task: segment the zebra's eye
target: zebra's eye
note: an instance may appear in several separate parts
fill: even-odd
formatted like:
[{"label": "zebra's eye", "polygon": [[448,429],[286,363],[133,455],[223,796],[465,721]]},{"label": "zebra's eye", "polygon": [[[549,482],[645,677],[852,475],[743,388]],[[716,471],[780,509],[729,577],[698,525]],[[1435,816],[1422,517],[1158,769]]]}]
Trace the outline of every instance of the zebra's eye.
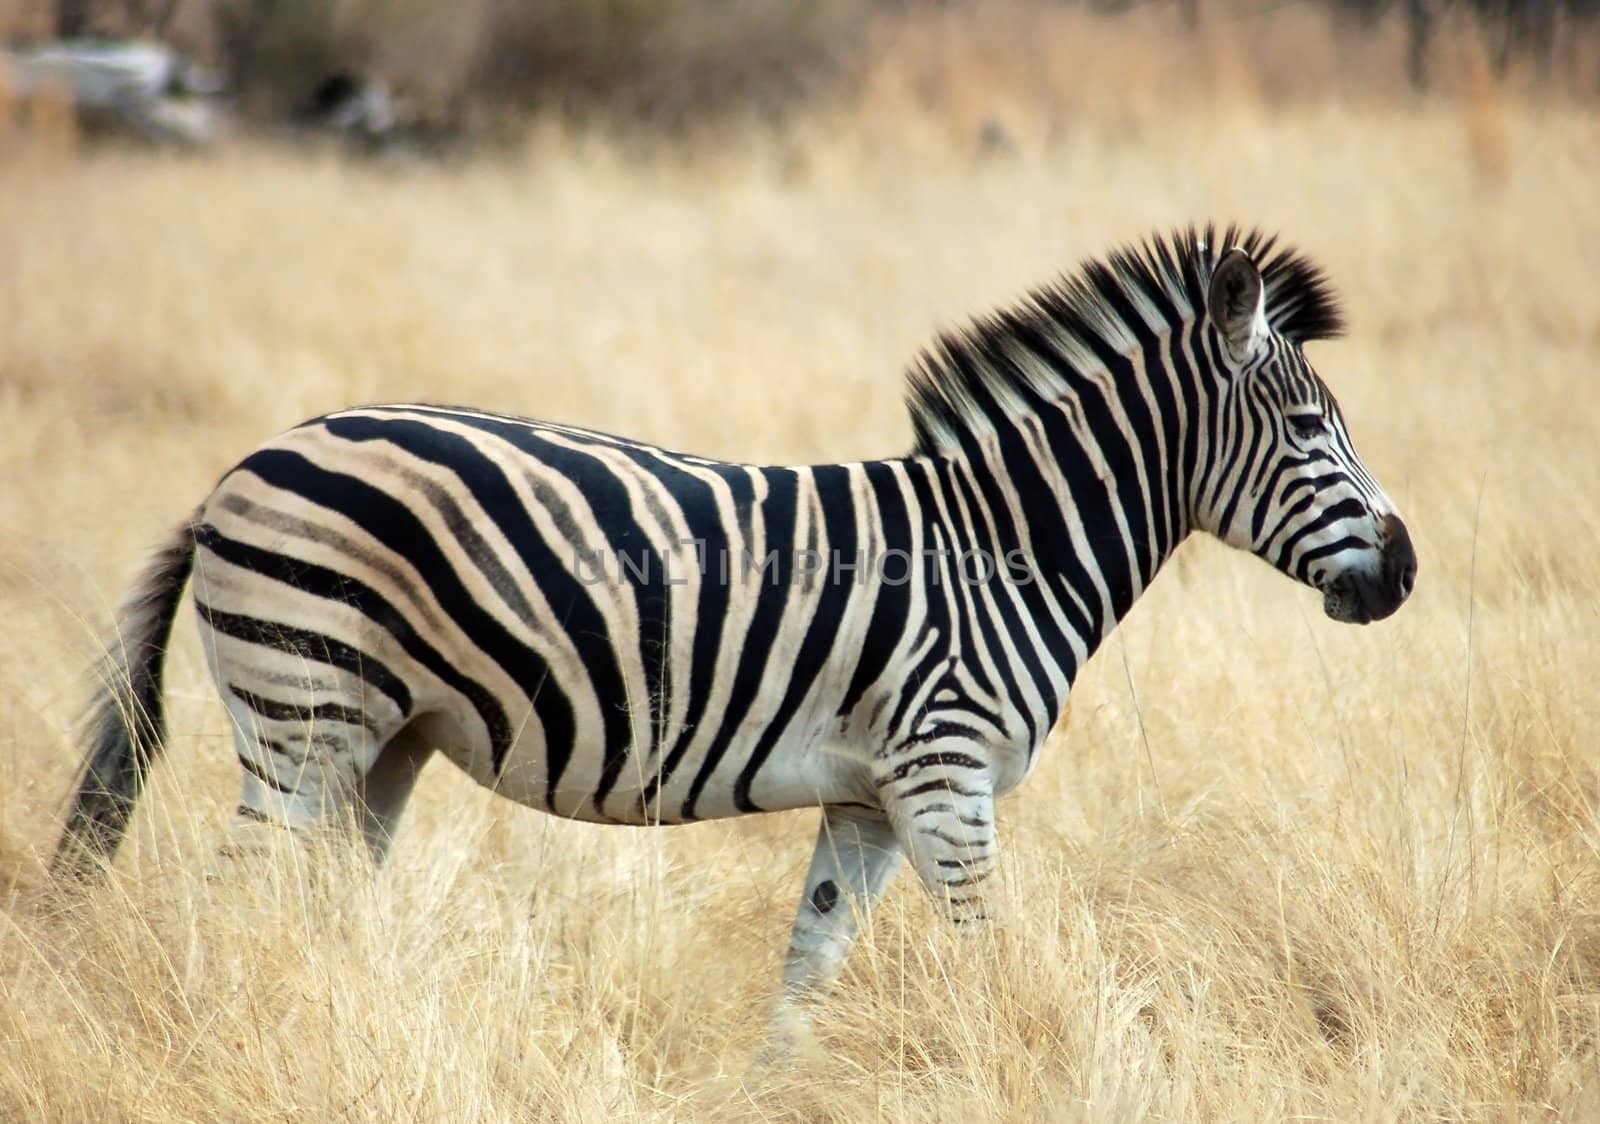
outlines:
[{"label": "zebra's eye", "polygon": [[1315,438],[1324,432],[1325,424],[1323,416],[1316,412],[1303,412],[1287,415],[1287,421],[1295,435],[1307,439]]}]

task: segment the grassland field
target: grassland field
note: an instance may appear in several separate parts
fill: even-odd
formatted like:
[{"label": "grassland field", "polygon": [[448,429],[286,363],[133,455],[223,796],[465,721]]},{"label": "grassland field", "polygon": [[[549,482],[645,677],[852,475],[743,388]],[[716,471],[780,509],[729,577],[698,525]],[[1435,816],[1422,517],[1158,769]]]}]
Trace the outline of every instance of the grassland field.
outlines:
[{"label": "grassland field", "polygon": [[[995,160],[889,120],[734,136],[688,153],[639,154],[593,135],[541,128],[518,151],[460,169],[390,168],[249,145],[204,160],[122,152],[22,151],[0,163],[0,1112],[4,1120],[1584,1120],[1600,1111],[1600,118],[1556,103],[1467,108],[1441,101],[1409,106],[1200,107],[1061,130]],[[113,607],[146,549],[254,444],[310,415],[355,402],[414,398],[465,403],[596,426],[711,455],[777,464],[898,454],[909,446],[900,373],[931,335],[1129,239],[1210,218],[1274,229],[1328,268],[1349,309],[1350,336],[1312,348],[1366,460],[1408,519],[1422,565],[1416,596],[1393,620],[1362,629],[1327,622],[1316,595],[1212,541],[1190,541],[1086,670],[1037,775],[1001,806],[1005,924],[975,938],[942,926],[908,874],[874,916],[795,1071],[742,1080],[761,1033],[815,827],[815,812],[654,831],[575,825],[499,802],[439,762],[429,766],[386,870],[287,846],[245,879],[213,876],[239,780],[186,607],[170,665],[171,741],[109,884],[77,899],[52,888],[44,870],[81,750],[73,723]]]}]

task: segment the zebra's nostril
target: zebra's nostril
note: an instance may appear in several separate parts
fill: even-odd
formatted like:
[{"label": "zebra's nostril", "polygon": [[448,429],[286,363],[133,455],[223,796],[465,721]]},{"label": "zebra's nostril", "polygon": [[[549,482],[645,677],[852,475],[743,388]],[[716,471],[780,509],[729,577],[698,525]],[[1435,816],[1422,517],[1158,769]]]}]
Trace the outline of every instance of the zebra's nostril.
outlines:
[{"label": "zebra's nostril", "polygon": [[1401,600],[1408,598],[1414,589],[1418,567],[1417,559],[1408,530],[1402,520],[1391,513],[1381,521],[1381,529],[1384,536],[1384,570],[1390,577]]}]

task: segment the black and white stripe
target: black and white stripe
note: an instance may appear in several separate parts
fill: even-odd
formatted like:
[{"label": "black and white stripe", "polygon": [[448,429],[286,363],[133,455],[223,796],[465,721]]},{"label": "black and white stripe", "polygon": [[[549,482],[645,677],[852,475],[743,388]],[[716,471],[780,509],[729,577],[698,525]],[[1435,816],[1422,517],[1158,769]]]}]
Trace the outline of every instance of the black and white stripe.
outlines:
[{"label": "black and white stripe", "polygon": [[301,825],[356,806],[381,854],[421,761],[438,750],[497,793],[566,817],[623,824],[667,824],[819,804],[826,810],[786,969],[791,996],[834,974],[855,932],[847,898],[870,905],[904,854],[954,920],[982,917],[981,883],[995,863],[993,800],[1028,775],[1081,667],[1191,530],[1208,530],[1323,591],[1330,616],[1362,621],[1388,615],[1408,594],[1416,566],[1403,525],[1356,456],[1335,403],[1303,357],[1302,343],[1336,333],[1339,316],[1320,272],[1262,235],[1186,233],[1123,252],[935,344],[911,375],[912,454],[865,463],[766,468],[718,462],[588,430],[466,409],[406,404],[353,409],[312,420],[257,449],[231,470],[154,565],[128,610],[63,854],[112,853],[160,735],[160,660],[177,600],[191,565],[203,644],[236,729],[248,817]]}]

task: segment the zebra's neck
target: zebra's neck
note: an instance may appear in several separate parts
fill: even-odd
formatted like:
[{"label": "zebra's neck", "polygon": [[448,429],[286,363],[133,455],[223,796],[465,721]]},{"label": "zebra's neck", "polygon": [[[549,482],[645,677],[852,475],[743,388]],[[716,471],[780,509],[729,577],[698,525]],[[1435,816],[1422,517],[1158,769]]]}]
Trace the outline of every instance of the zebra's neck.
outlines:
[{"label": "zebra's neck", "polygon": [[1027,323],[1011,322],[1016,338],[992,322],[978,352],[947,350],[941,391],[950,408],[915,418],[926,437],[917,457],[937,483],[945,502],[928,508],[942,538],[958,540],[964,532],[994,559],[1022,559],[1032,581],[1016,581],[1016,565],[1001,568],[984,596],[967,597],[973,613],[987,613],[996,645],[1015,675],[1037,683],[1048,733],[1079,670],[1130,609],[1191,530],[1195,478],[1204,471],[1206,426],[1213,389],[1202,330],[1190,316],[1164,329],[1120,339],[1121,351],[1047,339]]},{"label": "zebra's neck", "polygon": [[1084,441],[1066,410],[1025,419],[1011,434],[990,433],[966,442],[958,453],[919,457],[942,501],[928,512],[929,537],[952,545],[946,549],[992,561],[992,582],[1012,588],[1008,602],[1028,602],[1071,631],[1056,641],[1044,630],[1050,654],[1070,675],[1113,630],[1191,529],[1186,490],[1171,468],[1182,465],[1187,437],[1183,426],[1152,451],[1150,433],[1134,439]]}]

